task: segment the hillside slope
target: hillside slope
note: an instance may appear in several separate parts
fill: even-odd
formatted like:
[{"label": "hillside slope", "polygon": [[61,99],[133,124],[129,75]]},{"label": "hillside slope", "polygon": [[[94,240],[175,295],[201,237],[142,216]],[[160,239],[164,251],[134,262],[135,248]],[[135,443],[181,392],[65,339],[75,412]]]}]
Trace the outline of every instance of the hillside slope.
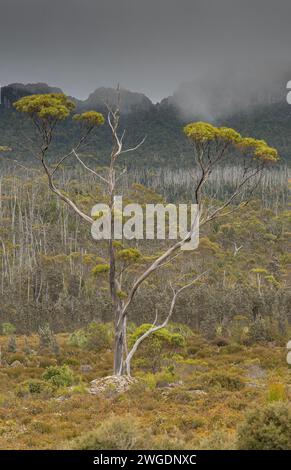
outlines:
[{"label": "hillside slope", "polygon": [[[126,129],[125,145],[134,145],[146,135],[146,140],[143,146],[135,153],[134,160],[129,156],[124,162],[129,166],[138,167],[150,166],[157,167],[164,165],[172,167],[188,166],[192,157],[191,149],[181,131],[186,120],[172,103],[170,99],[166,99],[155,105],[143,94],[131,92],[127,90],[121,90],[121,127]],[[278,104],[258,105],[242,112],[233,114],[220,120],[217,124],[230,126],[238,130],[244,135],[249,135],[267,140],[269,144],[276,147],[279,151],[283,161],[291,162],[291,107],[286,103],[276,103]],[[2,145],[7,145],[13,148],[13,158],[20,160],[32,158],[28,137],[32,136],[32,129],[29,121],[14,111],[12,105],[13,101],[26,94],[56,92],[61,92],[56,88],[52,88],[45,84],[25,85],[16,84],[1,88],[0,121],[0,139]],[[91,139],[86,152],[96,158],[99,164],[105,164],[110,150],[111,138],[109,130],[104,125]],[[52,154],[61,154],[72,146],[78,139],[78,126],[69,119],[61,124],[57,131]],[[84,101],[75,100],[77,111],[93,109],[106,113],[105,101],[114,104],[115,100],[114,90],[109,88],[99,88]],[[201,119],[200,117],[193,116],[186,121]]]}]

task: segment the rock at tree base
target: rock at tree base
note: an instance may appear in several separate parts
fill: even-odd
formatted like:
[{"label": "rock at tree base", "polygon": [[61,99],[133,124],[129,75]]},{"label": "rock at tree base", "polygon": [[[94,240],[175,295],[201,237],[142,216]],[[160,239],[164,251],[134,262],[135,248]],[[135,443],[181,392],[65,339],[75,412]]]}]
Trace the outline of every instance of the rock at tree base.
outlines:
[{"label": "rock at tree base", "polygon": [[15,368],[24,367],[24,366],[20,361],[16,360],[14,361],[10,364],[11,369],[12,368]]},{"label": "rock at tree base", "polygon": [[137,379],[131,377],[125,376],[109,376],[102,378],[93,380],[90,385],[90,393],[93,395],[97,395],[110,392],[118,394],[118,393],[122,393],[129,390],[130,386],[137,382]]}]

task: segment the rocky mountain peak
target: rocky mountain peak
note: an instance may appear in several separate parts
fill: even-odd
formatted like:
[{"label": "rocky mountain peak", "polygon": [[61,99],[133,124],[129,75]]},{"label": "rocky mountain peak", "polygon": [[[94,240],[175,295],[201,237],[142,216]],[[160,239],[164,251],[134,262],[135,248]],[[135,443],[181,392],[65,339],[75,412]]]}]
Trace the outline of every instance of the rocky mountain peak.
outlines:
[{"label": "rocky mountain peak", "polygon": [[[135,111],[147,111],[153,108],[154,106],[150,99],[145,95],[143,93],[133,92],[125,89],[121,89],[119,93],[120,93],[120,109],[122,114],[128,114]],[[106,103],[114,107],[117,103],[118,98],[118,94],[116,89],[104,87],[100,87],[93,92],[89,95],[88,99],[82,102],[82,108],[87,109],[103,109]]]},{"label": "rocky mountain peak", "polygon": [[0,102],[2,107],[8,109],[12,107],[13,103],[24,96],[36,94],[57,93],[62,93],[62,89],[55,87],[51,87],[45,83],[24,84],[20,83],[15,83],[7,85],[1,88],[1,100]]}]

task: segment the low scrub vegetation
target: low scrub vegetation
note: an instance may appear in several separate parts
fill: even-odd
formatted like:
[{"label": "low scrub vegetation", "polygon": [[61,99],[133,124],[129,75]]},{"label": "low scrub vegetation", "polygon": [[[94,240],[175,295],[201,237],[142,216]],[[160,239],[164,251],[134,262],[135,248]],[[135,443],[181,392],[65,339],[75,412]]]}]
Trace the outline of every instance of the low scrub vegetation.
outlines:
[{"label": "low scrub vegetation", "polygon": [[[71,334],[54,334],[54,340],[58,345],[58,351],[39,349],[39,335],[15,336],[17,353],[8,351],[8,335],[0,336],[2,354],[0,372],[0,448],[37,449],[245,449],[291,448],[290,413],[289,405],[291,382],[290,370],[286,362],[285,348],[280,341],[263,342],[246,346],[229,337],[227,342],[220,342],[220,330],[214,339],[208,339],[179,324],[172,324],[146,340],[133,362],[133,374],[136,380],[126,392],[117,393],[113,390],[95,395],[90,395],[90,381],[110,375],[113,352],[111,345],[99,341],[103,333],[110,336],[112,331],[110,324],[100,326],[94,323]],[[148,357],[152,342],[156,342],[158,359],[152,365]],[[133,340],[142,333],[147,325],[129,326]],[[72,340],[85,336],[86,342]],[[94,339],[93,343],[87,342],[87,338]]]}]

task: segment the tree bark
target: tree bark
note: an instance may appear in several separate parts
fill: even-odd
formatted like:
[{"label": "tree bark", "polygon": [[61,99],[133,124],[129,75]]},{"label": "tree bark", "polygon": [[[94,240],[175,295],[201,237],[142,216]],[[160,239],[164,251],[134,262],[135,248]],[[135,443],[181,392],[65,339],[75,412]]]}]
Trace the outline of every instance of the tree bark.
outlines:
[{"label": "tree bark", "polygon": [[123,326],[124,325],[115,323],[115,327],[114,348],[114,375],[118,375],[119,376],[123,374],[123,367],[124,345],[124,337]]}]

